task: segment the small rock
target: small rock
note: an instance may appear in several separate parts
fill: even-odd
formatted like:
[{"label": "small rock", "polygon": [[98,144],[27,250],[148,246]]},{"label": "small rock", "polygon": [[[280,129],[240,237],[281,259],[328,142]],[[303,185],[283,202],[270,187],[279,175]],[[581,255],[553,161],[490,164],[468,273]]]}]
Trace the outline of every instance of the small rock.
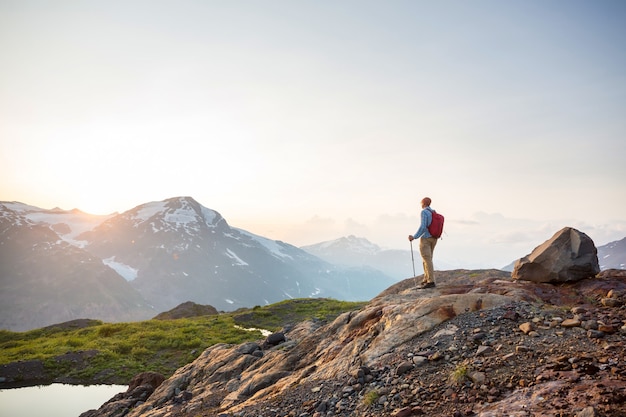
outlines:
[{"label": "small rock", "polygon": [[473,334],[472,337],[471,337],[475,344],[476,343],[480,343],[480,341],[486,338],[487,334],[483,332],[480,332]]},{"label": "small rock", "polygon": [[605,334],[602,332],[598,330],[588,330],[587,335],[589,338],[598,339],[603,338]]},{"label": "small rock", "polygon": [[127,392],[132,392],[136,388],[142,385],[148,384],[148,385],[152,386],[153,390],[160,386],[164,382],[165,378],[163,375],[155,372],[144,372],[134,376],[130,382],[128,387]]},{"label": "small rock", "polygon": [[490,346],[482,345],[483,346],[479,346],[476,352],[476,356],[480,356],[487,353],[491,352],[493,350]]},{"label": "small rock", "polygon": [[285,334],[281,332],[277,332],[269,335],[266,339],[264,343],[264,347],[272,346],[276,346],[286,341]]},{"label": "small rock", "polygon": [[617,291],[613,289],[611,289],[607,294],[607,298],[620,298],[621,294]]},{"label": "small rock", "polygon": [[519,313],[515,312],[517,311],[508,310],[504,313],[503,318],[508,320],[515,321],[519,318]]},{"label": "small rock", "polygon": [[618,307],[622,305],[622,303],[619,299],[613,298],[603,298],[601,299],[601,303],[603,306],[610,307]]},{"label": "small rock", "polygon": [[251,342],[247,342],[249,343],[245,343],[238,347],[238,351],[243,354],[251,354],[256,351],[261,349],[261,348],[257,343]]},{"label": "small rock", "polygon": [[607,334],[611,334],[615,333],[616,329],[613,326],[609,325],[599,325],[597,330],[599,331]]},{"label": "small rock", "polygon": [[413,363],[406,361],[404,362],[403,362],[397,367],[396,372],[397,375],[402,375],[408,372],[412,369],[413,369]]},{"label": "small rock", "polygon": [[329,406],[327,401],[321,401],[316,408],[316,412],[321,413],[326,413],[327,409],[328,411]]},{"label": "small rock", "polygon": [[469,379],[475,384],[478,385],[482,385],[484,384],[486,380],[486,376],[484,372],[480,372],[476,371],[477,372],[473,372],[468,375]]},{"label": "small rock", "polygon": [[561,323],[561,327],[571,328],[572,327],[580,327],[581,325],[581,321],[577,319],[566,319]]},{"label": "small rock", "polygon": [[532,332],[532,324],[529,322],[525,322],[520,325],[519,328],[523,333],[528,334],[531,330]]},{"label": "small rock", "polygon": [[349,395],[353,393],[354,392],[354,388],[351,386],[346,386],[342,388],[342,393],[345,394]]},{"label": "small rock", "polygon": [[595,408],[590,406],[585,408],[576,414],[576,417],[595,417],[598,415],[595,409]]},{"label": "small rock", "polygon": [[409,407],[405,407],[394,411],[391,415],[394,417],[407,417],[412,415],[413,413],[412,409]]},{"label": "small rock", "polygon": [[581,323],[581,327],[586,330],[592,329],[597,330],[598,328],[598,322],[595,320],[586,320]]},{"label": "small rock", "polygon": [[425,357],[421,356],[415,356],[412,358],[412,362],[416,365],[422,365],[428,361],[429,360]]}]

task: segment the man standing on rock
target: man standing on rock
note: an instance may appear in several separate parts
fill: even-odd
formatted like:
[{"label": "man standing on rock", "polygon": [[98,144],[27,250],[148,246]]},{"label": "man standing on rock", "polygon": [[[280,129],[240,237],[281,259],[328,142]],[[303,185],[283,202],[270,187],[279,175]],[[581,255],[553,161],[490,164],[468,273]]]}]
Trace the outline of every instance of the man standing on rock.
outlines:
[{"label": "man standing on rock", "polygon": [[432,210],[430,207],[431,199],[426,197],[421,200],[421,205],[422,209],[421,214],[421,223],[419,228],[415,234],[408,236],[409,241],[413,241],[415,239],[420,239],[419,247],[423,262],[424,274],[424,278],[422,284],[417,287],[422,289],[435,287],[434,277],[433,254],[434,249],[438,239],[430,235],[428,228],[432,221]]}]

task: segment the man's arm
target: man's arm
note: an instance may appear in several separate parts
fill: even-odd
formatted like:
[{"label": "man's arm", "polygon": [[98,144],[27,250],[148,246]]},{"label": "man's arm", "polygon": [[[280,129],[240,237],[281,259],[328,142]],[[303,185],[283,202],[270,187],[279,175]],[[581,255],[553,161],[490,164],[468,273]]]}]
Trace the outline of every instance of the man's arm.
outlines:
[{"label": "man's arm", "polygon": [[413,235],[413,239],[417,239],[420,238],[425,232],[426,234],[429,217],[428,216],[428,210],[424,209],[421,213],[421,221],[420,226],[416,233]]}]

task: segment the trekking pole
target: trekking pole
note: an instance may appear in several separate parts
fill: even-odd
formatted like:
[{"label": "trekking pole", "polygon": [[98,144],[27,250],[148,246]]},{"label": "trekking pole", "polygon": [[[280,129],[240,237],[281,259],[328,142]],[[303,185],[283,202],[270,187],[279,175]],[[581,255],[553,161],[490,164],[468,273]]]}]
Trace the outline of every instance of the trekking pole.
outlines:
[{"label": "trekking pole", "polygon": [[[410,241],[411,255],[413,270],[413,274],[415,280],[416,278],[415,269],[414,258],[413,251],[412,240]],[[417,286],[417,282],[416,280],[416,284]]]}]

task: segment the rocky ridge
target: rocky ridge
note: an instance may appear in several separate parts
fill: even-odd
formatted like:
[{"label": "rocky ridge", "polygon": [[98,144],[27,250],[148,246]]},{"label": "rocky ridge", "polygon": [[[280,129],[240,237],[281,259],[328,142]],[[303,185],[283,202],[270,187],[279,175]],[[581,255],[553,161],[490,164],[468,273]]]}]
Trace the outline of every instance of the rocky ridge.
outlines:
[{"label": "rocky ridge", "polygon": [[[155,389],[144,386],[141,396],[135,396],[131,390],[103,406],[107,413],[94,410],[84,413],[83,417],[111,416],[152,417],[232,416],[239,417],[405,416],[416,415],[441,416],[626,416],[625,309],[626,271],[608,270],[591,279],[555,285],[511,280],[509,273],[497,270],[474,271],[456,270],[437,273],[437,288],[425,290],[415,289],[415,279],[404,280],[380,294],[361,310],[343,314],[331,323],[304,322],[286,329],[272,339],[238,346],[218,345],[209,348],[195,361],[182,368]],[[125,401],[123,408],[114,408],[115,401]]]}]

